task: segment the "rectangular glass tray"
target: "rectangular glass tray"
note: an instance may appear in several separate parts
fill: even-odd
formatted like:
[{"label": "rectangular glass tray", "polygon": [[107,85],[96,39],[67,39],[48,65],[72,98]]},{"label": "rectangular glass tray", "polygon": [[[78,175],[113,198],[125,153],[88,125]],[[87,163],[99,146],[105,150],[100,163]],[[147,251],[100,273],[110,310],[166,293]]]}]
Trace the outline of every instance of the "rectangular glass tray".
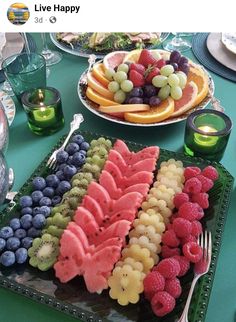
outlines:
[{"label": "rectangular glass tray", "polygon": [[[173,312],[163,318],[157,318],[152,312],[149,302],[146,301],[142,294],[140,302],[135,305],[131,304],[127,306],[123,307],[109,297],[107,289],[101,295],[95,294],[91,294],[87,291],[82,277],[78,277],[67,283],[63,284],[55,277],[53,269],[47,272],[41,272],[27,264],[23,265],[16,265],[11,268],[4,268],[0,266],[0,286],[6,288],[70,315],[81,321],[92,322],[101,322],[105,321],[120,322],[150,322],[154,321],[165,322],[172,322],[176,321],[182,312],[193,276],[192,270],[185,276],[181,279],[182,293]],[[213,285],[214,276],[221,243],[222,236],[231,194],[234,179],[231,175],[221,164],[207,161],[200,158],[189,157],[182,154],[161,149],[157,167],[163,161],[172,158],[183,161],[184,166],[194,165],[202,168],[210,164],[214,165],[217,169],[219,173],[219,178],[211,190],[209,194],[210,207],[205,211],[205,216],[202,222],[205,228],[212,232],[213,242],[213,247],[212,260],[209,272],[201,278],[195,289],[193,298],[191,304],[189,317],[191,322],[204,322],[211,290]],[[38,167],[24,185],[23,185],[15,199],[16,205],[12,208],[6,208],[2,213],[0,217],[0,226],[7,224],[10,219],[19,215],[19,208],[18,203],[19,197],[30,192],[32,179],[34,176],[47,175],[46,162],[51,153],[60,146],[64,139],[64,136]],[[145,147],[143,145],[126,141],[131,151],[137,151]],[[102,136],[88,132],[80,132],[89,143],[92,139]],[[108,137],[114,142],[117,139]]]}]

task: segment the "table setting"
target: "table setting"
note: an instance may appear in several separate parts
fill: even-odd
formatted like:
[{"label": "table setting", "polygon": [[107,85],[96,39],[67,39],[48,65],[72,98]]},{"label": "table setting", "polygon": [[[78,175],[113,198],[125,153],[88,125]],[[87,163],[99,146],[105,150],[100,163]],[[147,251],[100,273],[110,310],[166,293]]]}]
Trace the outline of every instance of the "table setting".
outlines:
[{"label": "table setting", "polygon": [[[12,320],[57,321],[179,321],[231,321],[235,310],[231,288],[236,285],[234,277],[235,260],[230,251],[235,243],[234,225],[235,189],[234,179],[235,131],[234,126],[235,71],[229,60],[235,55],[235,33],[208,34],[132,33],[123,34],[119,33],[111,38],[108,33],[72,33],[42,34],[36,33],[23,36],[23,46],[15,53],[2,55],[2,70],[15,96],[9,96],[5,91],[0,91],[0,136],[2,144],[0,158],[1,182],[0,217],[0,296],[4,321]],[[176,37],[187,39],[188,48],[182,51],[164,49],[173,37],[176,45]],[[2,54],[8,38],[7,34],[0,37],[0,49]],[[24,46],[25,39],[32,39],[35,48]],[[117,49],[112,51],[107,47],[111,41],[116,41]],[[220,50],[226,55],[217,58]],[[10,305],[15,308],[11,312],[6,308]]]}]

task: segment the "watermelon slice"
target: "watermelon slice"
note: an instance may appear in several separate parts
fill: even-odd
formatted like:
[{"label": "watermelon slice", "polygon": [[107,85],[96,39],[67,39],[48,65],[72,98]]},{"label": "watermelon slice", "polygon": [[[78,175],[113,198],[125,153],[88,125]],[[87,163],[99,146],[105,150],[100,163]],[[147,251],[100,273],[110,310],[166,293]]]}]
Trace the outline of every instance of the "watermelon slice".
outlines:
[{"label": "watermelon slice", "polygon": [[[86,235],[80,226],[75,223],[76,222],[71,221],[67,226],[66,230],[67,230],[73,233],[80,241],[82,245],[85,252],[88,252],[90,246],[88,242],[88,240]],[[61,242],[62,238],[60,241]]]},{"label": "watermelon slice", "polygon": [[123,183],[124,188],[127,188],[133,185],[135,185],[139,183],[146,183],[150,185],[152,183],[153,179],[153,173],[146,171],[141,171],[127,178],[125,176],[124,181],[124,185]]},{"label": "watermelon slice", "polygon": [[68,257],[72,258],[73,257],[76,261],[81,262],[85,256],[85,253],[83,245],[80,240],[80,239],[77,238],[74,233],[66,229],[63,233],[60,240],[60,255],[62,255],[64,257]]},{"label": "watermelon slice", "polygon": [[74,221],[81,227],[85,234],[91,233],[95,233],[99,230],[99,226],[94,217],[87,209],[81,206],[80,205],[77,209],[73,218]]},{"label": "watermelon slice", "polygon": [[108,171],[104,170],[103,170],[101,174],[99,179],[99,183],[106,189],[109,194],[109,195],[111,198],[112,199],[117,199],[121,197],[122,195],[123,194],[121,189],[117,187],[116,183],[113,177]]},{"label": "watermelon slice", "polygon": [[112,237],[114,238],[110,238],[106,240],[100,244],[95,248],[94,246],[93,251],[90,251],[90,253],[98,252],[99,251],[108,246],[117,246],[121,248],[123,244],[123,240],[119,237]]},{"label": "watermelon slice", "polygon": [[128,166],[124,160],[120,153],[113,149],[112,148],[109,152],[108,156],[108,160],[112,162],[117,165],[122,174],[124,175],[125,171],[126,171]]},{"label": "watermelon slice", "polygon": [[137,183],[139,184],[132,185],[125,189],[124,191],[124,195],[130,192],[138,192],[143,196],[143,200],[147,195],[150,187],[149,184],[145,183]]},{"label": "watermelon slice", "polygon": [[112,207],[111,208],[110,216],[115,214],[116,213],[129,209],[129,211],[133,211],[135,214],[137,210],[140,207],[143,197],[139,192],[130,192],[124,195],[116,201],[114,202]]},{"label": "watermelon slice", "polygon": [[120,170],[117,165],[112,162],[108,160],[107,160],[105,164],[104,169],[105,170],[110,173],[116,183],[116,184],[118,188],[122,188],[123,187],[123,183],[124,181],[123,176]]},{"label": "watermelon slice", "polygon": [[87,194],[91,197],[95,199],[100,205],[102,209],[103,213],[105,213],[105,214],[109,212],[109,208],[112,202],[112,201],[108,193],[105,188],[104,188],[99,184],[93,181],[93,182],[90,183],[87,190]]},{"label": "watermelon slice", "polygon": [[60,280],[61,283],[66,283],[78,275],[78,268],[76,263],[74,259],[72,258],[64,258],[60,256],[58,261],[54,264],[54,268],[56,277]]},{"label": "watermelon slice", "polygon": [[149,172],[153,172],[155,170],[156,164],[156,159],[154,158],[146,158],[148,159],[144,159],[136,163],[131,166],[128,167],[124,173],[125,176],[128,177],[129,177],[136,173],[144,170]]},{"label": "watermelon slice", "polygon": [[95,219],[99,226],[103,222],[104,216],[103,212],[100,205],[99,204],[96,200],[88,195],[85,195],[83,198],[81,205],[82,206],[84,207],[92,213]]},{"label": "watermelon slice", "polygon": [[108,227],[109,226],[115,222],[119,221],[120,220],[126,220],[131,222],[132,223],[136,216],[136,212],[135,210],[131,211],[132,210],[123,210],[114,214],[104,222],[104,227]]}]

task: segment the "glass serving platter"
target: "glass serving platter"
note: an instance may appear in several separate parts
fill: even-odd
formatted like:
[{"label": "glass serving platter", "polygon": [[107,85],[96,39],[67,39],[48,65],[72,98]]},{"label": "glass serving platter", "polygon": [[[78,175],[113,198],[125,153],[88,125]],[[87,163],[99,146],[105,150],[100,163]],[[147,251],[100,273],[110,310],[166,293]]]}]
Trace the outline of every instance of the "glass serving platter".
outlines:
[{"label": "glass serving platter", "polygon": [[[185,276],[181,280],[183,291],[173,312],[163,318],[157,318],[152,312],[149,302],[146,301],[142,295],[138,304],[133,304],[123,307],[109,297],[107,289],[101,295],[95,294],[91,294],[87,291],[82,277],[78,277],[67,283],[63,284],[56,278],[52,269],[47,272],[42,272],[34,268],[27,264],[17,265],[11,268],[4,268],[0,266],[0,286],[13,291],[72,316],[83,322],[103,322],[107,321],[118,322],[175,322],[181,314],[186,300],[193,276],[192,270]],[[209,272],[201,278],[195,289],[193,298],[191,304],[189,317],[191,322],[204,322],[213,282],[217,261],[220,250],[221,241],[232,189],[234,179],[226,169],[220,163],[211,163],[200,158],[189,157],[182,154],[161,149],[157,167],[163,161],[172,158],[182,161],[185,166],[194,165],[202,168],[210,164],[216,167],[219,173],[219,178],[209,193],[210,207],[206,210],[204,220],[202,221],[204,228],[212,232],[213,242],[213,247],[212,260]],[[49,174],[46,168],[46,162],[52,151],[48,155],[42,162],[27,181],[22,187],[15,199],[16,205],[10,208],[6,208],[2,213],[0,219],[0,226],[7,224],[10,218],[18,216],[19,208],[18,201],[21,196],[31,191],[31,183],[34,176]],[[102,136],[88,132],[80,132],[89,142],[93,139]],[[131,150],[136,151],[142,149],[144,145],[126,141]],[[62,137],[53,150],[57,149],[61,144],[65,137]],[[114,142],[115,138],[106,137]]]}]

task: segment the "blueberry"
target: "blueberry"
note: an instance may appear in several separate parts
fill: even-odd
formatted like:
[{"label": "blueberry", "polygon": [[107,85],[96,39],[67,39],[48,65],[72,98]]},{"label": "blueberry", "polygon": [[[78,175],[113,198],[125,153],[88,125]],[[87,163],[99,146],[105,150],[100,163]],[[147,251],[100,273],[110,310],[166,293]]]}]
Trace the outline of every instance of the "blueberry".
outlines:
[{"label": "blueberry", "polygon": [[2,228],[1,227],[0,234],[0,238],[6,239],[12,237],[14,233],[13,234],[13,230],[10,226],[6,226]]},{"label": "blueberry", "polygon": [[14,252],[10,251],[6,251],[3,253],[2,254],[0,258],[0,263],[4,266],[8,267],[14,264],[15,262],[15,256]]},{"label": "blueberry", "polygon": [[65,163],[61,164],[60,164],[58,168],[58,170],[62,170],[63,172],[63,170],[67,164]]},{"label": "blueberry", "polygon": [[44,196],[43,195],[42,191],[38,190],[35,190],[31,195],[33,202],[35,205],[39,203],[40,199]]},{"label": "blueberry", "polygon": [[83,136],[78,134],[79,135],[74,135],[71,140],[73,143],[77,143],[79,146],[83,141],[84,143],[84,137]]},{"label": "blueberry", "polygon": [[27,232],[27,236],[30,237],[34,238],[37,237],[41,236],[41,230],[34,228],[36,227],[31,227]]},{"label": "blueberry", "polygon": [[46,186],[46,182],[44,178],[42,177],[38,177],[34,178],[32,182],[33,188],[35,190],[43,190]]},{"label": "blueberry", "polygon": [[61,181],[65,180],[65,178],[64,174],[62,170],[60,170],[56,172],[56,176],[58,177],[59,181]]},{"label": "blueberry", "polygon": [[29,229],[32,225],[32,215],[28,214],[24,215],[23,215],[20,220],[22,228],[27,229]]},{"label": "blueberry", "polygon": [[21,209],[21,213],[22,215],[27,214],[32,214],[33,211],[31,207],[25,207]]},{"label": "blueberry", "polygon": [[51,187],[46,187],[45,189],[44,187],[43,194],[46,198],[47,197],[52,198],[54,195],[54,189]]},{"label": "blueberry", "polygon": [[72,178],[73,175],[76,174],[77,170],[75,166],[73,165],[67,165],[63,170],[64,175],[68,178],[70,178],[68,179]]},{"label": "blueberry", "polygon": [[67,160],[69,156],[67,152],[63,150],[61,151],[59,151],[56,156],[56,158],[57,162],[61,164],[61,163],[65,163]]},{"label": "blueberry", "polygon": [[57,193],[60,195],[62,195],[66,192],[71,189],[71,186],[69,182],[67,181],[61,181],[59,185],[58,184]]},{"label": "blueberry", "polygon": [[21,229],[17,229],[14,233],[14,236],[20,239],[24,239],[22,238],[26,237],[26,233],[25,229],[19,228]]},{"label": "blueberry", "polygon": [[[68,158],[67,163],[67,165],[72,165],[72,163],[73,155],[72,155]],[[64,170],[64,169],[63,168],[63,170]]]},{"label": "blueberry", "polygon": [[54,206],[60,203],[62,198],[59,196],[54,196],[51,201],[52,201],[52,206]]},{"label": "blueberry", "polygon": [[12,219],[11,219],[9,224],[12,229],[15,230],[19,229],[21,227],[20,220],[18,218],[14,218]]},{"label": "blueberry", "polygon": [[42,197],[39,203],[40,206],[51,206],[52,202],[51,204],[51,199],[47,197],[43,197],[43,199]]},{"label": "blueberry", "polygon": [[31,237],[26,237],[22,239],[21,242],[21,246],[27,249],[29,249],[31,247],[33,240],[33,238]]},{"label": "blueberry", "polygon": [[6,243],[5,239],[1,238],[0,239],[0,252],[3,251],[6,245]]},{"label": "blueberry", "polygon": [[19,248],[20,244],[20,242],[19,238],[15,237],[11,237],[7,239],[6,246],[7,250],[11,250],[14,251]]},{"label": "blueberry", "polygon": [[20,248],[16,250],[15,255],[16,261],[18,264],[22,264],[25,263],[28,257],[27,249],[23,248]]},{"label": "blueberry", "polygon": [[[86,157],[85,155],[81,153],[81,151],[79,152],[77,152],[73,155],[72,162],[76,167],[78,167],[84,164],[85,162]],[[83,151],[85,150],[81,150]]]},{"label": "blueberry", "polygon": [[33,203],[32,198],[29,196],[22,196],[19,201],[19,203],[22,208],[27,207],[31,207]]},{"label": "blueberry", "polygon": [[[60,181],[57,176],[58,175],[52,174],[50,176],[49,174],[46,178],[46,182],[48,187],[51,187],[56,188],[58,185]],[[44,189],[46,186],[45,184],[45,186]]]},{"label": "blueberry", "polygon": [[83,150],[87,151],[88,150],[90,146],[88,142],[82,142],[80,145],[80,149]]},{"label": "blueberry", "polygon": [[50,207],[46,206],[41,206],[40,208],[40,212],[38,212],[42,214],[46,217],[48,217],[50,215],[51,211]]},{"label": "blueberry", "polygon": [[81,149],[79,152],[84,155],[86,156],[87,155],[87,151]]},{"label": "blueberry", "polygon": [[45,219],[44,215],[40,214],[38,214],[32,219],[32,223],[33,225],[36,229],[40,229],[43,228],[46,222],[46,217]]},{"label": "blueberry", "polygon": [[67,151],[69,155],[73,155],[75,152],[79,151],[80,148],[78,144],[74,143],[69,143],[66,148],[66,152]]},{"label": "blueberry", "polygon": [[37,206],[38,207],[34,207],[32,213],[33,217],[34,216],[39,213],[41,213],[41,209],[40,211],[41,207]]}]

